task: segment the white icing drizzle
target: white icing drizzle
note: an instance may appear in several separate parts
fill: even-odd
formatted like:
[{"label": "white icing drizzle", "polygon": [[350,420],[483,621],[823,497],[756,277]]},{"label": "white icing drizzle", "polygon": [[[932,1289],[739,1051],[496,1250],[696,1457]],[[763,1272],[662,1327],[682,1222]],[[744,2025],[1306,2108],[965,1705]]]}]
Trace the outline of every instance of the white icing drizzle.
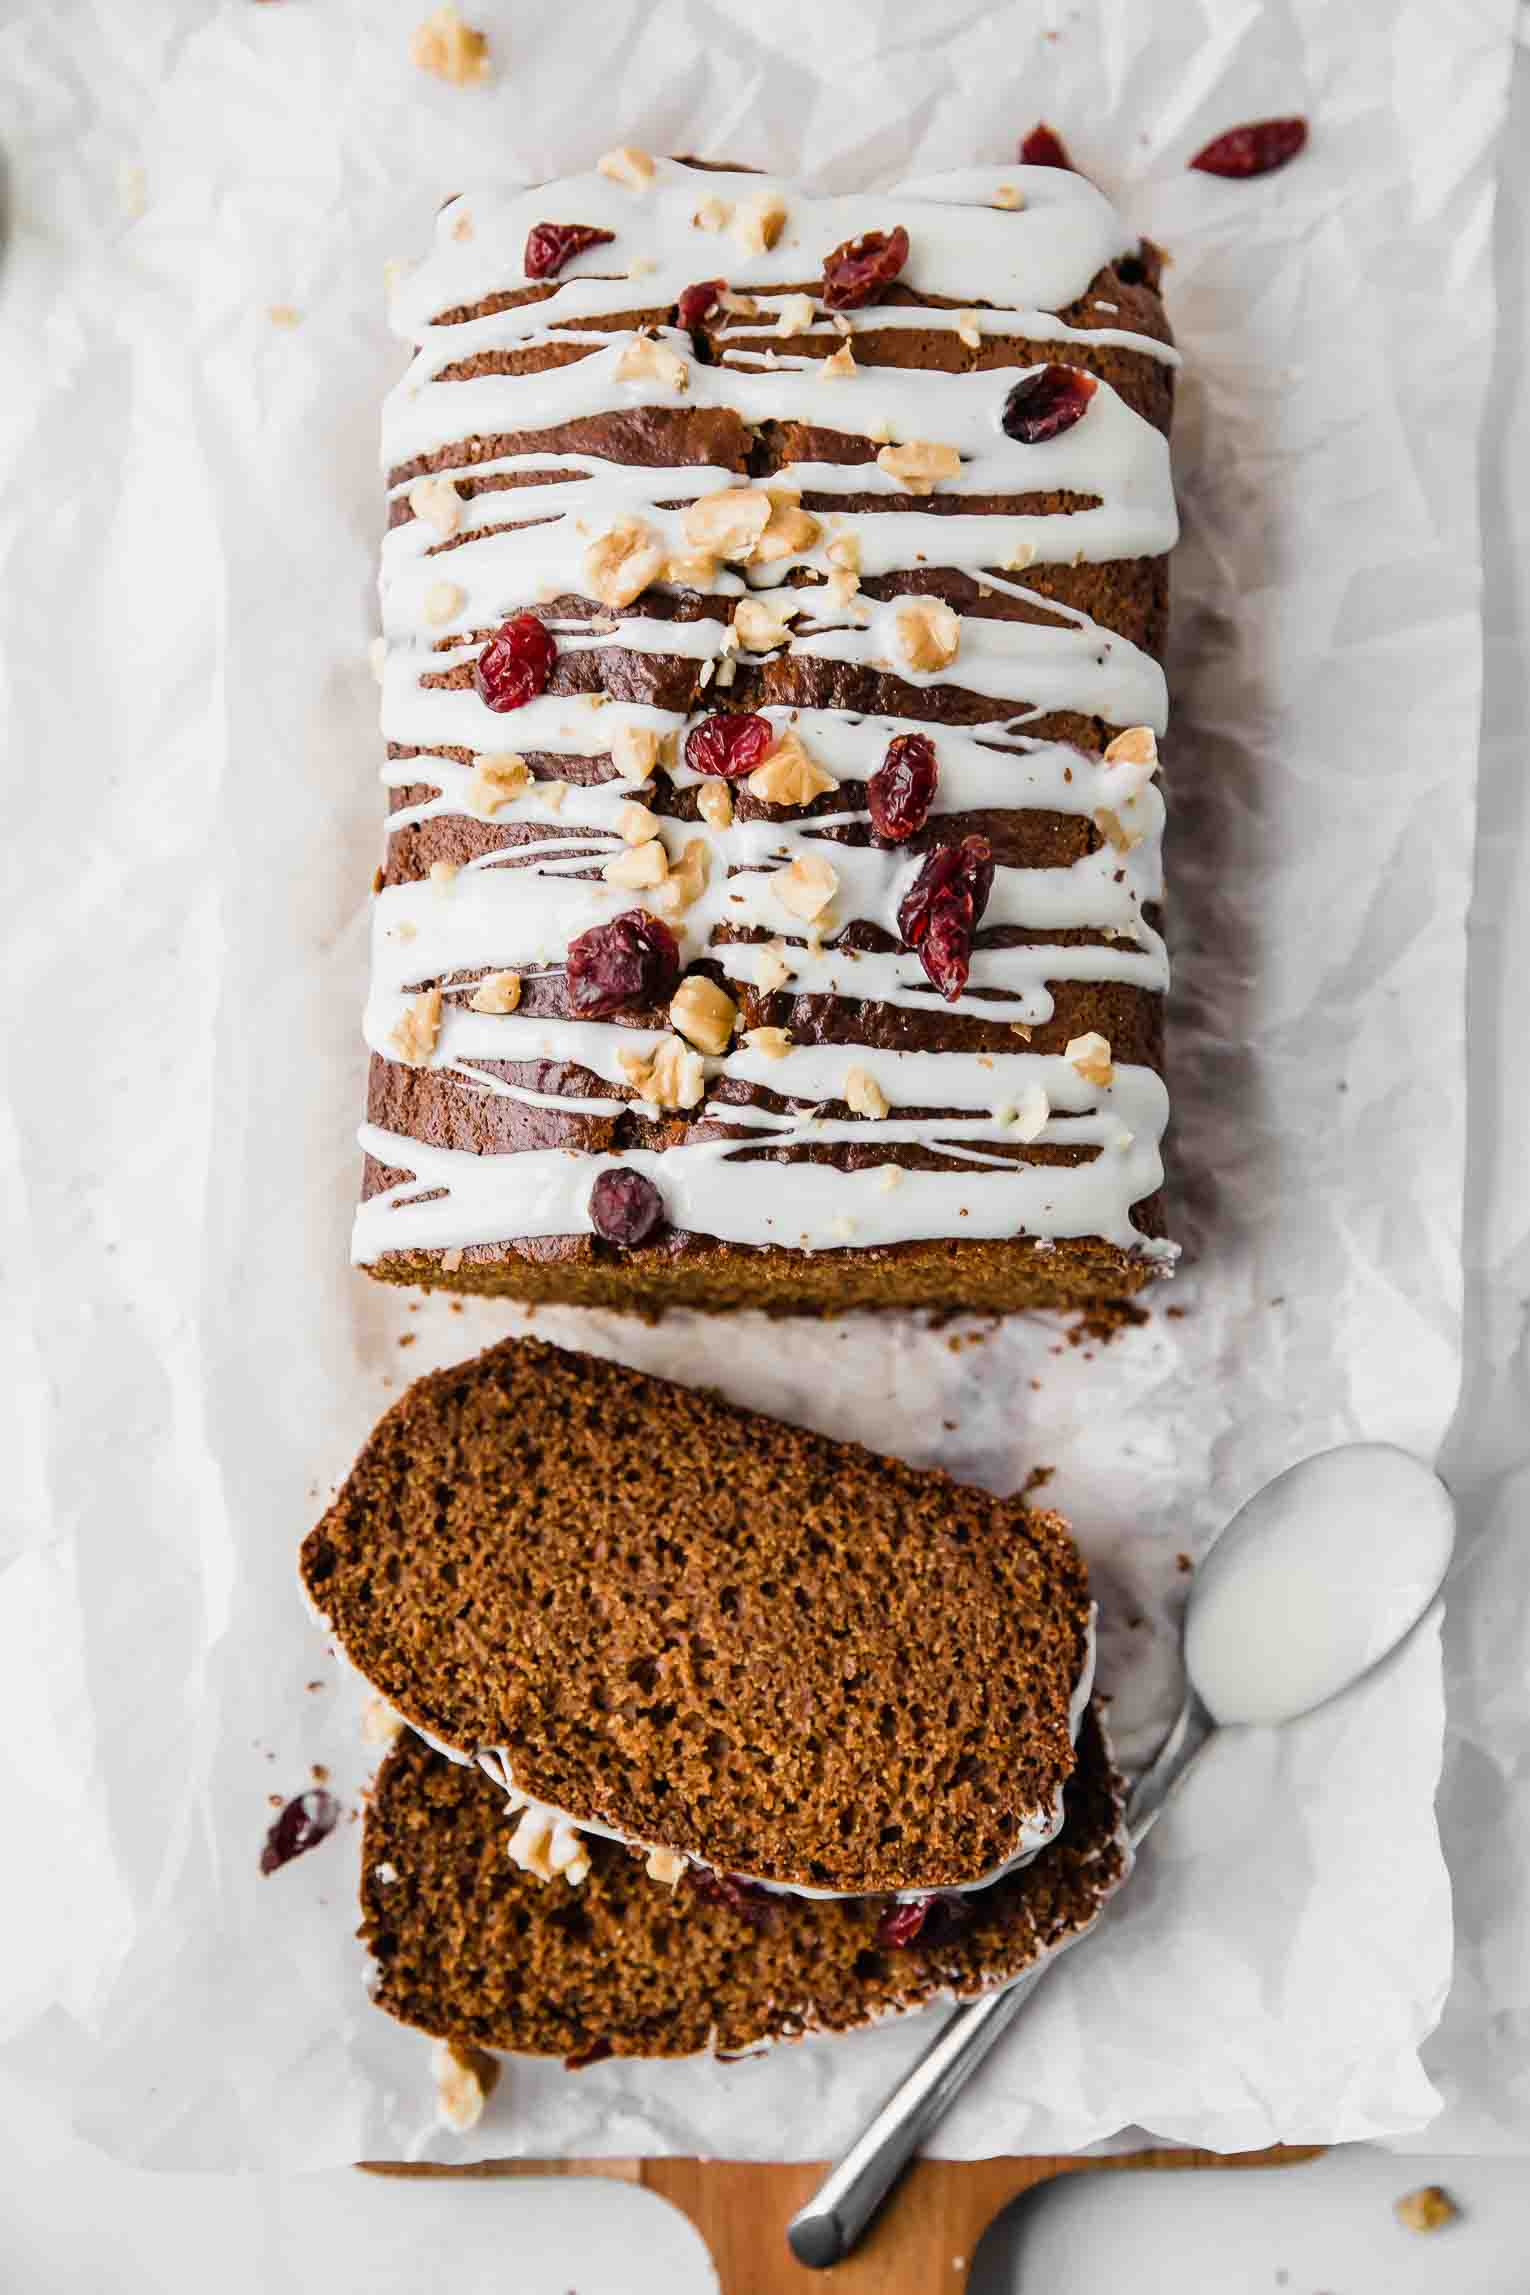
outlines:
[{"label": "white icing drizzle", "polygon": [[[474,1758],[483,1771],[509,1797],[516,1820],[528,1810],[550,1827],[563,1826],[632,1848],[665,1848],[699,1870],[719,1873],[770,1893],[821,1901],[846,1899],[872,1894],[903,1902],[932,1894],[961,1895],[987,1889],[1033,1861],[1061,1831],[1064,1819],[1064,1789],[1059,1786],[1051,1804],[1020,1821],[1013,1853],[972,1881],[910,1884],[895,1891],[833,1890],[760,1878],[733,1867],[718,1867],[690,1848],[643,1841],[607,1823],[574,1814],[526,1794],[513,1778],[508,1747],[481,1747]],[[1092,1693],[1096,1666],[1097,1605],[1090,1605],[1083,1663],[1069,1705],[1069,1734],[1074,1746]],[[460,1764],[465,1757],[427,1737],[428,1742]]]},{"label": "white icing drizzle", "polygon": [[[880,441],[935,440],[961,455],[942,498],[1068,493],[1088,506],[1044,515],[900,509],[904,486],[876,463],[798,463],[755,482],[715,466],[627,467],[581,451],[460,457],[458,471],[559,474],[534,486],[482,491],[463,504],[451,544],[422,516],[392,527],[382,549],[383,733],[422,754],[386,766],[385,783],[432,792],[392,815],[389,830],[472,812],[471,772],[446,749],[602,757],[623,728],[682,738],[695,719],[653,706],[547,695],[496,717],[473,690],[420,683],[476,659],[486,632],[535,601],[588,592],[585,553],[619,516],[639,517],[678,556],[685,504],[744,484],[794,487],[817,503],[818,536],[797,555],[693,584],[731,601],[803,571],[823,584],[830,545],[851,538],[867,578],[928,563],[1023,599],[1025,580],[993,569],[1109,561],[1164,553],[1177,534],[1166,441],[1102,379],[1074,427],[1036,446],[1008,440],[999,419],[1021,368],[956,373],[873,366],[836,378],[773,323],[840,241],[902,222],[911,237],[906,280],[977,307],[869,306],[834,319],[814,302],[814,346],[891,327],[955,328],[1067,346],[1113,344],[1172,363],[1169,347],[1121,328],[1085,330],[1057,319],[1126,243],[1109,203],[1084,178],[1053,169],[973,169],[866,196],[812,200],[775,178],[694,171],[663,160],[640,192],[593,173],[532,190],[455,200],[439,215],[433,252],[395,291],[392,317],[416,353],[384,409],[384,467],[625,407],[732,408],[747,424],[802,423]],[[847,790],[846,810],[783,821],[660,822],[670,861],[700,838],[713,862],[705,891],[673,924],[687,962],[709,955],[733,981],[753,983],[760,951],[721,933],[755,928],[784,943],[792,991],[1036,1028],[1054,1016],[1053,982],[1118,982],[1161,993],[1167,954],[1143,911],[1161,898],[1162,800],[1148,773],[1032,737],[1028,722],[1061,711],[1165,730],[1167,697],[1157,661],[1079,611],[1047,599],[1045,622],[961,615],[958,657],[937,673],[909,669],[900,647],[897,600],[834,605],[825,587],[805,587],[783,651],[976,694],[993,715],[967,728],[835,708],[764,708]],[[354,1258],[590,1231],[588,1197],[597,1172],[620,1164],[653,1178],[672,1224],[721,1240],[813,1250],[951,1237],[1094,1237],[1163,1261],[1175,1251],[1132,1227],[1131,1207],[1159,1186],[1167,1096],[1156,1072],[1121,1061],[1102,1087],[1055,1054],[885,1051],[854,1045],[796,1044],[775,1060],[742,1040],[704,1062],[706,1096],[690,1117],[726,1134],[610,1156],[553,1147],[496,1155],[440,1148],[366,1124],[361,1143],[381,1164],[409,1175],[360,1207]],[[642,901],[597,873],[622,848],[617,812],[651,782],[534,787],[494,817],[528,839],[484,853],[447,885],[400,882],[376,898],[366,1041],[385,1060],[413,994],[464,973],[561,967],[570,939]],[[1029,807],[1079,817],[1113,815],[1129,832],[1063,867],[998,867],[982,925],[1023,927],[1026,945],[975,952],[967,992],[941,1006],[912,951],[846,949],[842,929],[857,920],[890,934],[920,860],[823,836],[862,817],[860,791],[895,736],[924,732],[940,760],[935,814]],[[618,1054],[653,1051],[660,1035],[623,1024],[472,1012],[467,988],[449,989],[429,1064],[454,1086],[580,1117],[652,1116],[629,1097]],[[720,364],[697,362],[687,333],[657,327],[685,386],[618,376],[630,313],[669,307],[688,283],[717,275],[761,306],[726,330]],[[551,625],[563,656],[603,646],[697,663],[724,693],[736,647],[725,620],[660,621],[631,611]],[[574,258],[536,301],[443,325],[440,314],[525,285],[525,237],[542,220],[590,224],[616,237]],[[779,898],[779,872],[809,852],[830,860],[839,885],[811,934]],[[741,212],[778,196],[787,215],[775,247],[754,251],[691,220],[709,200]],[[579,357],[535,372],[441,379],[460,360],[552,345],[577,346]],[[1015,1107],[1042,1088],[1049,1113],[1027,1140],[1091,1151],[1072,1165],[1016,1161]],[[596,1081],[580,1092],[494,1076],[480,1063],[578,1066]],[[886,1161],[852,1172],[787,1154],[836,1142],[889,1150]],[[851,1066],[865,1069],[889,1104],[885,1116],[836,1114]],[[940,1158],[929,1170],[895,1163],[908,1144]],[[772,1106],[734,1104],[733,1084],[769,1092]],[[1101,936],[1084,946],[1048,938],[1081,927]],[[835,512],[836,495],[875,506]]]}]

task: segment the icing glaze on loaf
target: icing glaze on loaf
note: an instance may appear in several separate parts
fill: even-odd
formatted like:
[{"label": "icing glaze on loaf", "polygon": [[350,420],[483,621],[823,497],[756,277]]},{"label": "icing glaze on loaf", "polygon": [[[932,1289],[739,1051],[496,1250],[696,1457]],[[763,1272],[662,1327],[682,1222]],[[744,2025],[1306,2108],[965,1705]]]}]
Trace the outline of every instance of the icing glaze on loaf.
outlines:
[{"label": "icing glaze on loaf", "polygon": [[[1111,735],[1166,726],[1164,676],[1151,650],[1069,600],[1089,568],[1124,568],[1122,621],[1152,619],[1134,598],[1177,535],[1165,427],[1142,384],[1176,359],[1156,335],[1078,321],[1094,280],[1123,252],[1124,230],[1094,186],[1057,168],[976,169],[853,198],[809,199],[786,182],[659,161],[641,190],[594,173],[511,195],[449,202],[428,259],[395,289],[393,322],[418,347],[383,419],[392,513],[382,561],[391,856],[375,905],[366,1037],[375,1057],[368,1192],[355,1225],[356,1260],[591,1236],[590,1190],[602,1169],[638,1170],[657,1187],[669,1230],[733,1245],[858,1252],[934,1239],[1100,1239],[1138,1262],[1168,1263],[1175,1248],[1132,1218],[1159,1187],[1167,1098],[1155,1059],[1091,1058],[1059,1035],[1075,998],[1107,990],[1129,1014],[1157,1005],[1168,976],[1158,917],[1163,812],[1153,742]],[[637,1097],[632,1071],[674,1037],[664,1010],[573,1017],[561,970],[571,939],[639,905],[652,906],[740,1009],[729,1048],[701,1054],[699,1094],[683,1108]],[[976,830],[990,836],[996,866],[964,989],[946,1001],[900,936],[898,909],[933,847]],[[769,801],[738,780],[722,808],[684,758],[685,735],[719,707],[795,735],[830,784],[800,806]],[[864,786],[904,734],[934,742],[939,779],[927,826],[905,845],[871,842]],[[538,610],[558,647],[553,683],[522,708],[491,713],[471,669],[501,623]],[[894,299],[832,314],[815,291],[832,248],[896,224],[911,241]],[[1020,444],[1001,427],[1007,396],[1036,366],[1073,357],[1096,369],[1085,414],[1058,435]],[[779,552],[730,558],[697,549],[697,506],[716,496],[771,490],[785,538]],[[622,520],[635,520],[659,574],[621,607],[594,594],[590,552]],[[633,802],[650,806],[673,890],[607,881]],[[550,218],[612,233],[540,282],[522,268],[528,232]],[[903,610],[923,590],[950,606],[943,667],[917,667]],[[815,917],[782,899],[793,862],[831,865],[833,894]],[[757,597],[794,609],[779,644],[732,627],[735,607]],[[671,323],[687,286],[724,276],[728,300],[692,332]],[[955,450],[948,477],[898,476],[895,449],[915,441]],[[479,758],[526,759],[521,792],[486,809]],[[471,1009],[485,975],[519,975],[515,1009]],[[645,735],[665,745],[653,771],[617,770]],[[774,200],[786,215],[772,247],[751,220]],[[411,1037],[410,1010],[441,988],[440,1015]]]}]

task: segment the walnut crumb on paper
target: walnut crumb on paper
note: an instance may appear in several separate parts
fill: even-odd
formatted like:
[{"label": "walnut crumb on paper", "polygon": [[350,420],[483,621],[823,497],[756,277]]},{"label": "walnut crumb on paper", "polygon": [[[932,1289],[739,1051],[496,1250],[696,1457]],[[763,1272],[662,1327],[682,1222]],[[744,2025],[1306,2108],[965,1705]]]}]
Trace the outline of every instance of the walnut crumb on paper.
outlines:
[{"label": "walnut crumb on paper", "polygon": [[500,2067],[497,2060],[484,2051],[471,2046],[441,2041],[436,2044],[431,2057],[436,2090],[438,2117],[444,2126],[462,2134],[471,2130],[481,2119],[485,2103],[498,2081]]},{"label": "walnut crumb on paper", "polygon": [[1410,2231],[1424,2233],[1436,2231],[1447,2226],[1459,2217],[1460,2210],[1445,2190],[1436,2184],[1419,2188],[1403,2195],[1396,2201],[1394,2211],[1400,2223]]},{"label": "walnut crumb on paper", "polygon": [[456,7],[447,0],[417,26],[410,42],[411,60],[419,69],[460,87],[475,84],[487,78],[491,69],[487,34],[465,23]]}]

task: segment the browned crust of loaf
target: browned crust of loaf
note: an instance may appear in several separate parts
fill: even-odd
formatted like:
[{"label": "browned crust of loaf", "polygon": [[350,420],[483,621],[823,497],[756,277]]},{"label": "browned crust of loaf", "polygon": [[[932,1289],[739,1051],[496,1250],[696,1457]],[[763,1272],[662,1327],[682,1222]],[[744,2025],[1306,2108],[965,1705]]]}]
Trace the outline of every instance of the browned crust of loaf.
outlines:
[{"label": "browned crust of loaf", "polygon": [[570,1236],[466,1248],[461,1263],[447,1270],[441,1252],[389,1253],[365,1270],[377,1281],[541,1304],[578,1305],[657,1319],[669,1310],[754,1310],[773,1315],[831,1316],[860,1310],[993,1313],[1077,1307],[1132,1295],[1164,1273],[1162,1267],[1097,1238],[1062,1241],[1046,1252],[1031,1245],[937,1239],[863,1251],[844,1249],[810,1254],[733,1245],[687,1236],[623,1254],[588,1237]]},{"label": "browned crust of loaf", "polygon": [[410,1721],[461,1752],[504,1745],[516,1783],[532,1796],[634,1838],[692,1851],[717,1867],[799,1885],[858,1891],[960,1885],[1007,1861],[1027,1820],[1050,1807],[1074,1763],[1068,1709],[1086,1654],[1088,1599],[1084,1564],[1061,1519],[611,1363],[510,1340],[470,1362],[419,1380],[383,1418],[302,1554],[304,1583],[352,1662]]},{"label": "browned crust of loaf", "polygon": [[[378,1280],[657,1314],[672,1306],[819,1313],[845,1308],[1011,1310],[1082,1303],[1131,1293],[1164,1271],[1162,1264],[1098,1239],[932,1239],[868,1250],[799,1251],[743,1245],[666,1228],[645,1248],[624,1254],[590,1236],[510,1238],[458,1250],[388,1252],[367,1268]],[[480,1094],[436,1070],[413,1070],[373,1055],[367,1117],[383,1129],[433,1145],[501,1155],[554,1145],[593,1155],[717,1136],[718,1123],[642,1118],[635,1092],[555,1062],[481,1062],[488,1074],[545,1093],[623,1100],[622,1114],[590,1118]],[[877,447],[865,436],[778,422],[753,433],[730,410],[630,408],[532,432],[466,438],[394,470],[392,482],[522,451],[595,453],[622,462],[710,463],[759,479],[803,458],[869,462]],[[1025,599],[1014,599],[956,569],[924,566],[865,581],[867,596],[936,593],[971,615],[1046,621],[1049,604],[1079,610],[1157,658],[1165,647],[1169,582],[1163,558],[1027,569]],[[1061,357],[1098,375],[1161,432],[1170,429],[1175,374],[1167,363],[1119,345],[995,335],[968,346],[953,330],[868,327],[854,338],[858,364],[993,373]],[[1028,699],[911,686],[889,669],[786,654],[738,665],[727,708],[830,707],[976,728],[1023,713]],[[932,995],[928,1012],[733,984],[742,1028],[786,1027],[796,1040],[872,1048],[1013,1051],[1017,1038],[1005,1025],[946,1014]],[[1118,1060],[1163,1070],[1162,997],[1122,982],[1051,982],[1055,1016],[1026,1039],[1036,1052],[1061,1052],[1075,1035],[1103,1034]],[[688,657],[603,646],[560,657],[551,688],[690,712],[716,702]],[[1022,811],[932,819],[909,846],[912,855],[956,835],[986,834],[1009,866],[1064,866],[1101,843],[1098,829],[1077,819]],[[1083,332],[1122,330],[1171,341],[1158,286],[1159,252],[1144,243],[1125,272],[1108,265],[1058,318]],[[441,859],[458,865],[529,841],[524,824],[446,817],[396,831],[379,885],[415,881]],[[939,493],[852,498],[867,510],[1066,512],[1074,498],[1044,493],[978,503]],[[917,1144],[863,1151],[854,1147],[749,1151],[762,1157],[833,1160],[848,1169],[871,1159],[933,1169],[942,1160]],[[1122,726],[1056,710],[1030,721],[1027,731],[1098,754]],[[727,613],[729,602],[693,593],[648,593],[627,614],[683,622]],[[538,777],[600,782],[613,772],[593,711],[589,757],[530,759]],[[506,524],[536,515],[534,494],[518,515],[513,495],[548,474],[511,472],[459,480],[460,492],[503,491]],[[565,1010],[561,980],[524,975],[521,1012],[552,1016]],[[694,816],[696,799],[659,778],[651,809],[680,821]],[[1158,1193],[1134,1206],[1132,1223],[1146,1239],[1166,1229]],[[841,337],[822,327],[792,342],[793,354],[828,356]],[[583,355],[573,344],[507,354],[513,367]],[[696,331],[700,356],[718,357],[724,327],[750,332],[737,318]],[[366,1159],[362,1200],[407,1175]],[[536,610],[595,620],[597,601],[565,596]],[[740,788],[732,792],[740,818],[789,817]],[[460,321],[546,291],[526,288],[443,317]],[[1084,1150],[1016,1147],[1017,1160],[1076,1162]],[[862,793],[835,790],[805,809],[805,816],[853,807]],[[898,282],[887,304],[954,303]],[[499,353],[454,368],[465,378],[505,365]],[[675,319],[658,310],[612,316],[610,326]],[[449,999],[471,996],[476,974],[443,984]],[[393,794],[395,809],[432,793],[425,782]],[[860,842],[868,832],[859,822],[825,835]],[[632,1012],[633,1025],[664,1026],[663,1012]],[[413,515],[402,496],[389,506],[392,523]],[[469,668],[426,681],[465,685]],[[1098,940],[1099,934],[1058,932],[1055,941]],[[390,744],[395,760],[418,753]]]},{"label": "browned crust of loaf", "polygon": [[387,1757],[372,1792],[362,1836],[361,1934],[376,1967],[375,2003],[396,2019],[439,2038],[510,2052],[561,2057],[727,2055],[813,2032],[837,2033],[950,1993],[969,1998],[1018,1975],[1040,1955],[1085,1929],[1126,1869],[1119,1833],[1122,1791],[1092,1708],[1081,1731],[1079,1765],[1067,1786],[1065,1831],[1029,1867],[981,1894],[970,1925],[946,1942],[885,1951],[876,1944],[880,1902],[777,1899],[758,1924],[683,1884],[674,1894],[645,1878],[640,1861],[610,1843],[589,1839],[591,1874],[577,1889],[539,1883],[509,1862],[502,1801],[488,1780],[407,1737]]}]

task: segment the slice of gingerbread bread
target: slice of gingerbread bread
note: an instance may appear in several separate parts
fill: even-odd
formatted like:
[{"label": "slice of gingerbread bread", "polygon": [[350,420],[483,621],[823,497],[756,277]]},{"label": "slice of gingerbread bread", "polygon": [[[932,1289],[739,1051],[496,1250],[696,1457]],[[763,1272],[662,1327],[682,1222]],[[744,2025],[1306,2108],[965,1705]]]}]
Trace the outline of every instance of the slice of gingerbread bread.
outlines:
[{"label": "slice of gingerbread bread", "polygon": [[1031,1863],[985,1890],[911,1907],[877,1899],[811,1900],[683,1879],[673,1892],[654,1886],[636,1855],[603,1839],[590,1843],[590,1869],[577,1889],[547,1889],[507,1859],[500,1798],[490,1781],[406,1734],[382,1766],[367,1810],[362,1843],[362,1937],[373,1959],[373,1999],[397,2020],[458,2044],[592,2062],[607,2055],[661,2057],[749,2051],[765,2042],[847,2030],[943,1997],[970,1997],[1011,1979],[1087,1930],[1130,1864],[1121,1826],[1121,1788],[1093,1707],[1081,1725],[1078,1763],[1066,1789],[1064,1829]]},{"label": "slice of gingerbread bread", "polygon": [[385,1415],[301,1555],[304,1586],[352,1664],[415,1726],[463,1758],[488,1757],[521,1795],[594,1829],[781,1886],[855,1894],[971,1887],[1031,1851],[1055,1832],[1092,1669],[1092,1616],[1083,1561],[1061,1519],[626,1368],[531,1341],[507,1341],[469,1362],[419,1380]]}]

